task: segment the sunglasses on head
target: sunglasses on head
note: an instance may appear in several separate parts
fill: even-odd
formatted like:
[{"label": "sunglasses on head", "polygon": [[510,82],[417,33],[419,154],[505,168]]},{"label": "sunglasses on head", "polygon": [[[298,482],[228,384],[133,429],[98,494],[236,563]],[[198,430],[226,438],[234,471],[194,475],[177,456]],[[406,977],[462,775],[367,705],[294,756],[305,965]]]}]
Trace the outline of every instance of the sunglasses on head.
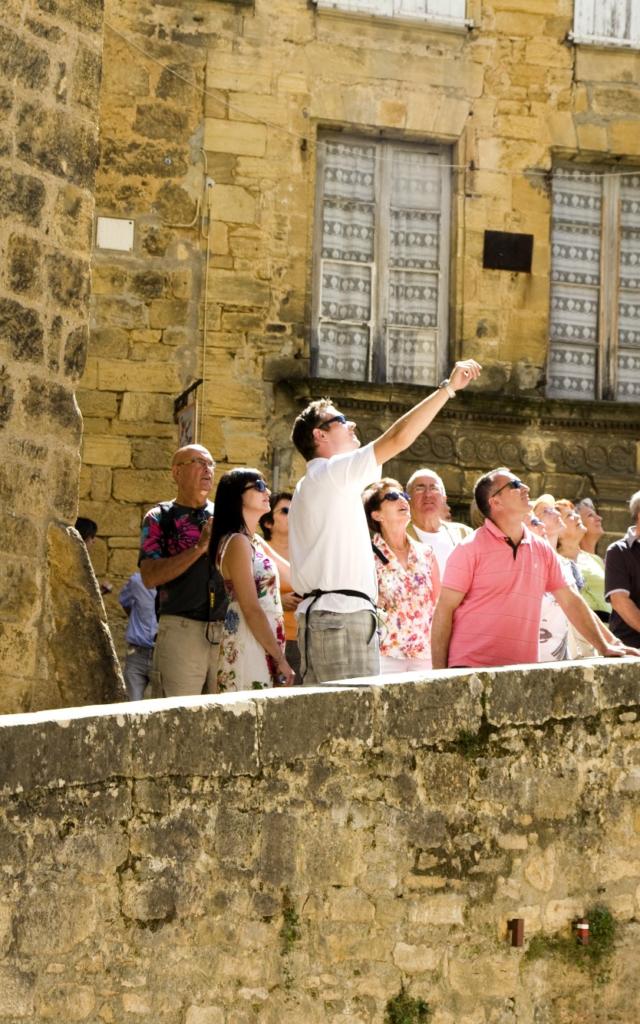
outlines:
[{"label": "sunglasses on head", "polygon": [[348,421],[346,417],[342,414],[338,414],[325,420],[318,424],[318,427],[323,430],[327,429],[335,422],[346,425]]},{"label": "sunglasses on head", "polygon": [[246,491],[250,489],[254,489],[259,492],[263,493],[267,491],[267,486],[264,480],[258,479],[250,483],[245,486],[244,491]]},{"label": "sunglasses on head", "polygon": [[518,490],[526,486],[521,480],[516,478],[509,481],[503,485],[490,495],[494,497],[501,493],[503,490],[508,489]]},{"label": "sunglasses on head", "polygon": [[404,498],[407,502],[410,500],[408,494],[404,491],[390,490],[385,493],[381,499],[381,502],[386,501],[392,501],[394,502]]}]

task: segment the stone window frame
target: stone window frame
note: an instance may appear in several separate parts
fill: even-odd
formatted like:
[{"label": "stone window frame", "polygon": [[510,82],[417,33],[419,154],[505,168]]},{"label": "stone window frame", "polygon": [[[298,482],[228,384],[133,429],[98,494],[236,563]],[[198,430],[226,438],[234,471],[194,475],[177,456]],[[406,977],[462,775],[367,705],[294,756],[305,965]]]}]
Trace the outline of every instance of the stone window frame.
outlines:
[{"label": "stone window frame", "polygon": [[[468,16],[473,0],[310,0],[320,13],[333,14],[371,18],[382,21],[418,24],[447,31],[464,32],[474,27],[474,19]],[[463,13],[456,13],[454,8],[463,8]],[[425,9],[421,11],[415,9],[423,5]]]},{"label": "stone window frame", "polygon": [[[635,0],[574,0],[574,11],[573,28],[568,37],[573,44],[604,47],[640,49],[640,4]],[[621,5],[625,5],[621,19]],[[625,23],[621,32],[621,22]]]},{"label": "stone window frame", "polygon": [[[599,281],[597,287],[597,334],[595,346],[595,370],[594,393],[588,395],[577,392],[570,395],[556,393],[547,385],[547,396],[553,399],[586,401],[638,402],[638,398],[625,398],[619,391],[619,348],[618,344],[620,295],[620,261],[622,238],[620,217],[621,201],[621,176],[640,176],[640,166],[635,164],[627,166],[568,161],[559,161],[553,167],[552,174],[562,171],[574,171],[601,176],[599,239]],[[553,212],[553,189],[552,185],[552,210],[550,220],[551,263],[550,268],[550,312],[548,354],[548,363],[550,366],[554,351],[552,335],[555,227]],[[558,341],[558,351],[563,346]]]},{"label": "stone window frame", "polygon": [[[385,152],[394,146],[438,154],[446,158],[443,166],[450,169],[440,207],[442,250],[440,265],[437,311],[436,367],[432,379],[420,381],[420,385],[434,385],[446,375],[450,359],[451,289],[453,277],[454,241],[454,144],[428,139],[419,140],[394,137],[379,138],[363,132],[327,130],[318,133],[313,231],[310,372],[312,378],[334,379],[319,371],[319,338],[321,287],[323,262],[322,251],[323,227],[323,175],[326,141],[365,143],[376,146],[382,165]],[[369,366],[366,378],[360,378],[360,383],[382,385],[400,383],[390,380],[387,371],[388,344],[386,307],[389,281],[388,267],[379,256],[372,262],[372,314],[369,322],[370,336]],[[375,221],[377,235],[384,236],[388,233],[388,207],[386,203],[390,181],[376,186]]]}]

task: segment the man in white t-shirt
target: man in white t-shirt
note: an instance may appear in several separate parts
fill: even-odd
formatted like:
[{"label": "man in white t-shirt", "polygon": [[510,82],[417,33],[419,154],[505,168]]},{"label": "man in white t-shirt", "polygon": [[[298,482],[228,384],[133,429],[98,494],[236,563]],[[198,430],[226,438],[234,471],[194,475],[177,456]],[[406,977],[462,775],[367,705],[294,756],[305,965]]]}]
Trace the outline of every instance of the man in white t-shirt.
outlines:
[{"label": "man in white t-shirt", "polygon": [[443,481],[438,474],[431,470],[425,468],[415,471],[407,482],[406,489],[410,499],[411,521],[408,528],[409,535],[414,539],[429,545],[433,548],[440,572],[442,578],[448,556],[459,542],[474,531],[463,523],[454,523],[447,520],[447,500]]},{"label": "man in white t-shirt", "polygon": [[406,449],[425,430],[449,398],[479,376],[481,368],[473,359],[456,363],[450,377],[438,389],[394,423],[385,433],[361,449],[355,424],[339,412],[328,398],[311,402],[296,419],[292,433],[293,443],[307,461],[307,471],[296,487],[289,513],[289,545],[293,591],[304,597],[298,608],[302,679],[307,684],[378,674],[380,669],[375,610],[377,591],[375,567],[361,495],[368,484],[380,479],[382,464]]}]

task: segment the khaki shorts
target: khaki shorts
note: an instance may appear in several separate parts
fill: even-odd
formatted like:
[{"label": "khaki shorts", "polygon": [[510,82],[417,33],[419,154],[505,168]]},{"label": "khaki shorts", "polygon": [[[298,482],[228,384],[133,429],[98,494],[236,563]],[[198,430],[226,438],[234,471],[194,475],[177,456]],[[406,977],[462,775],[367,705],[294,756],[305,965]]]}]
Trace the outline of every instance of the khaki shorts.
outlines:
[{"label": "khaki shorts", "polygon": [[223,627],[223,622],[209,623],[172,615],[165,615],[160,617],[154,654],[152,677],[153,681],[152,692],[154,697],[182,696],[216,692],[216,683],[220,645]]}]

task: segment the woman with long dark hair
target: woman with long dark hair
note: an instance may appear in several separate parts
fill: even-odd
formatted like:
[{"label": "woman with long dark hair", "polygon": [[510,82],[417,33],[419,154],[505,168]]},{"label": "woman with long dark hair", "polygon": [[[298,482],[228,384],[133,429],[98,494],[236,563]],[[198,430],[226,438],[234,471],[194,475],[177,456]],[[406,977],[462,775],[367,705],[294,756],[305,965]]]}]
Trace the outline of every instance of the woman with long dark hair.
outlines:
[{"label": "woman with long dark hair", "polygon": [[221,572],[229,598],[221,644],[217,682],[219,691],[257,689],[279,685],[293,685],[295,674],[284,657],[285,637],[282,608],[280,600],[278,569],[274,555],[267,553],[256,531],[260,517],[269,511],[269,491],[262,476],[256,469],[240,468],[225,473],[219,482],[215,499],[214,524],[211,541],[211,561]]}]

